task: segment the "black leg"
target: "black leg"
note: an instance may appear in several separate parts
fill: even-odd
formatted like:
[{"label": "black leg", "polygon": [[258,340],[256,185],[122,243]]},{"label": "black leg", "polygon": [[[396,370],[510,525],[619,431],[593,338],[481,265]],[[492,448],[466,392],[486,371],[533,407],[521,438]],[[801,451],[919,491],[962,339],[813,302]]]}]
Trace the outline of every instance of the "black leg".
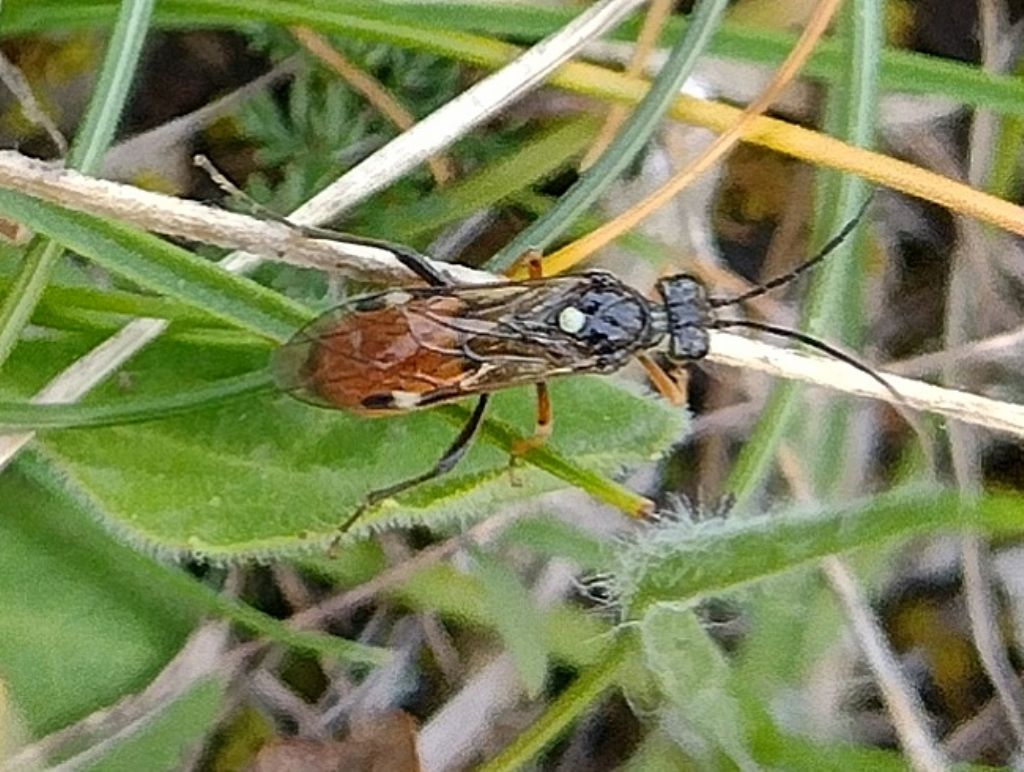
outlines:
[{"label": "black leg", "polygon": [[408,247],[380,239],[355,235],[320,227],[303,225],[294,222],[258,202],[239,188],[226,177],[203,155],[196,155],[193,160],[196,166],[206,172],[213,182],[225,192],[248,206],[254,214],[268,220],[285,225],[304,236],[310,238],[363,245],[379,248],[392,253],[399,262],[413,272],[431,286],[448,286],[453,283],[436,269],[431,266],[425,256]]},{"label": "black leg", "polygon": [[482,395],[478,399],[474,410],[459,434],[432,469],[417,476],[369,493],[363,503],[339,528],[339,535],[346,533],[366,511],[381,500],[395,496],[420,484],[439,477],[451,471],[466,454],[482,422],[488,402],[489,395]]}]

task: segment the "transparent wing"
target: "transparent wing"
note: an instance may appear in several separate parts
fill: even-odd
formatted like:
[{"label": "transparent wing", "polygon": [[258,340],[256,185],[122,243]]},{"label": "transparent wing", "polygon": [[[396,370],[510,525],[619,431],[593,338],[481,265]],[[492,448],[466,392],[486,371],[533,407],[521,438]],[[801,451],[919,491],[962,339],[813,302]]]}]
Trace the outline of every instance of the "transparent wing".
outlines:
[{"label": "transparent wing", "polygon": [[392,290],[356,298],[323,314],[300,331],[275,353],[271,364],[279,387],[296,397],[315,404],[365,413],[387,413],[414,409],[511,386],[536,383],[558,375],[596,370],[599,363],[581,342],[558,329],[557,312],[587,279],[582,275],[533,281],[489,285]]}]

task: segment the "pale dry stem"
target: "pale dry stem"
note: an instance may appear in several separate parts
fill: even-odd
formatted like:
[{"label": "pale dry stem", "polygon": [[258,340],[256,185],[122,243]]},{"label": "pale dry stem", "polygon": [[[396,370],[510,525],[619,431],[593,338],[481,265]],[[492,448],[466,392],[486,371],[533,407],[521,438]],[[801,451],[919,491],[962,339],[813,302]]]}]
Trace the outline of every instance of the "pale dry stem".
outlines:
[{"label": "pale dry stem", "polygon": [[[287,226],[122,184],[97,179],[31,159],[13,151],[0,151],[0,187],[14,189],[70,208],[117,219],[159,233],[233,249],[241,249],[266,258],[380,281],[409,280],[411,274],[384,249],[302,237]],[[900,404],[896,397],[869,377],[837,361],[778,347],[715,330],[709,361],[805,382],[835,391]],[[1024,406],[882,372],[909,407],[1024,438]],[[443,262],[438,265],[460,283],[481,283],[496,278],[488,274]]]}]

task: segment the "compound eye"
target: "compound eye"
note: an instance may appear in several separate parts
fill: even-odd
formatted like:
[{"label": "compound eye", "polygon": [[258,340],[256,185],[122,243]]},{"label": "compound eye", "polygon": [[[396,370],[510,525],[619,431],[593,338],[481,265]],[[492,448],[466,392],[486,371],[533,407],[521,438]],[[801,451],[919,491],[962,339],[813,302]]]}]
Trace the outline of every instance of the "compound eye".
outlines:
[{"label": "compound eye", "polygon": [[697,326],[687,326],[678,330],[672,337],[669,349],[669,358],[676,361],[695,360],[704,358],[708,354],[710,341],[708,333],[705,329]]},{"label": "compound eye", "polygon": [[579,309],[573,306],[567,306],[558,314],[558,323],[559,329],[566,333],[574,335],[582,331],[586,324],[587,320],[587,316]]}]

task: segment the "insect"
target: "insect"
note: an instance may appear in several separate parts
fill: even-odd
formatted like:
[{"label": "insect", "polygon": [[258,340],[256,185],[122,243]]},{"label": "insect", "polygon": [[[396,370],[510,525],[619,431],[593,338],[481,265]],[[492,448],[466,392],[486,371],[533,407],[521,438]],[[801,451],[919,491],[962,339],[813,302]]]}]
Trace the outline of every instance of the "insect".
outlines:
[{"label": "insect", "polygon": [[349,300],[312,321],[274,354],[272,366],[279,388],[304,401],[369,416],[394,415],[476,395],[476,405],[463,429],[437,463],[423,474],[372,493],[343,530],[369,505],[450,471],[463,457],[480,427],[491,392],[514,386],[533,385],[537,388],[537,427],[533,436],[512,451],[521,452],[544,441],[550,431],[552,413],[545,382],[551,378],[580,373],[612,373],[643,352],[663,346],[669,362],[680,364],[701,359],[709,352],[709,330],[740,326],[797,339],[880,379],[871,369],[836,348],[796,331],[744,319],[721,318],[717,310],[743,302],[788,282],[824,259],[853,230],[867,206],[817,254],[790,272],[734,298],[712,299],[701,282],[687,273],[662,278],[656,285],[658,300],[650,300],[609,273],[595,270],[569,275],[478,285],[455,285],[418,254],[401,246],[386,244],[399,260],[427,283],[426,287],[389,289]]}]

